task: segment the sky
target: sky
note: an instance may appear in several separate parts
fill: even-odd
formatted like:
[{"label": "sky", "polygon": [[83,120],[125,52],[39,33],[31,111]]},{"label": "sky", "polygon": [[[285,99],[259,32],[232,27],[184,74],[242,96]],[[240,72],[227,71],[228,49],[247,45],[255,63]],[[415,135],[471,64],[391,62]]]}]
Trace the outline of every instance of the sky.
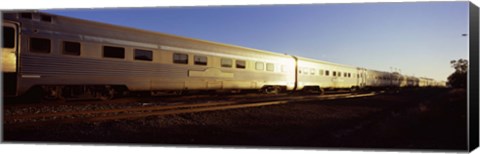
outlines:
[{"label": "sky", "polygon": [[448,76],[455,70],[450,66],[450,60],[468,59],[468,37],[461,36],[468,33],[468,2],[409,2],[407,3],[371,3],[288,5],[267,5],[188,7],[125,8],[95,9],[63,9],[41,10],[48,13],[136,28],[187,37],[229,44],[305,57],[337,63],[384,71],[400,70],[401,74],[425,77],[446,81]]}]

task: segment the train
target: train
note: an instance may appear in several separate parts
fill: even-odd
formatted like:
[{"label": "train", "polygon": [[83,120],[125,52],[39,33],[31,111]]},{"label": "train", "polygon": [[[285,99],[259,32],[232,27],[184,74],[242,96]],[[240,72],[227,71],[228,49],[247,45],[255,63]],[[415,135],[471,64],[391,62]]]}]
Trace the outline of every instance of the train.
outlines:
[{"label": "train", "polygon": [[439,86],[444,86],[444,82],[431,79],[403,75],[397,72],[380,71],[359,67],[351,66],[303,57],[196,39],[126,27],[56,15],[37,11],[28,12],[3,12],[2,32],[3,36],[2,55],[3,95],[7,97],[15,97],[33,93],[39,94],[46,99],[54,99],[74,97],[78,97],[86,95],[100,99],[107,100],[126,93],[139,91],[155,93],[162,92],[182,93],[187,91],[246,90],[260,91],[265,93],[274,94],[291,91],[305,91],[322,94],[326,91],[343,89],[353,91],[372,89]]}]

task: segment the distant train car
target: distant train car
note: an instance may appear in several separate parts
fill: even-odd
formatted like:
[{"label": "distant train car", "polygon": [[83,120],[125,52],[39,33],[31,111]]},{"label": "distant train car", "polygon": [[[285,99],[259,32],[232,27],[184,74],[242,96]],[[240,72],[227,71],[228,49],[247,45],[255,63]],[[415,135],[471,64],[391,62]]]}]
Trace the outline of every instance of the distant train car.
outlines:
[{"label": "distant train car", "polygon": [[372,89],[376,89],[393,86],[392,83],[392,73],[379,71],[373,70],[367,70],[366,77],[366,88]]},{"label": "distant train car", "polygon": [[447,87],[447,82],[445,81],[437,81],[437,87]]},{"label": "distant train car", "polygon": [[436,86],[436,84],[434,80],[430,78],[420,77],[419,80],[419,87],[432,87]]},{"label": "distant train car", "polygon": [[403,83],[403,75],[399,74],[401,73],[395,72],[393,73],[391,73],[391,78],[390,76],[391,83],[390,87],[395,88],[401,88],[401,87]]},{"label": "distant train car", "polygon": [[413,76],[405,76],[406,83],[407,83],[405,87],[407,88],[418,87],[419,83],[419,79]]},{"label": "distant train car", "polygon": [[408,80],[407,76],[403,75],[400,75],[399,80],[399,86],[400,88],[404,88],[408,86],[408,82],[407,78]]}]

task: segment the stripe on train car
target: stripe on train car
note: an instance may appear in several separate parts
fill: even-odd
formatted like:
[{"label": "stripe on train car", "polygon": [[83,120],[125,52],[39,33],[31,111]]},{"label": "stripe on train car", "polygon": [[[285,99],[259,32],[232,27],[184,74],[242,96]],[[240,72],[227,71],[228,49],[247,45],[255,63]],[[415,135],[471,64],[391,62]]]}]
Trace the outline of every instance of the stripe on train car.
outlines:
[{"label": "stripe on train car", "polygon": [[[89,41],[101,43],[109,43],[119,45],[124,45],[154,49],[168,50],[172,51],[187,52],[208,55],[226,57],[231,58],[248,60],[259,61],[274,63],[280,64],[284,64],[283,60],[287,60],[290,58],[284,57],[283,57],[276,61],[275,60],[271,60],[246,56],[241,56],[221,53],[209,51],[200,50],[196,49],[192,49],[176,47],[161,45],[154,44],[134,41],[124,40],[112,38],[102,37],[87,35],[78,35],[69,33],[54,31],[47,30],[43,30],[38,33],[49,34],[61,35],[64,36],[77,37],[80,39],[85,41]],[[31,31],[33,30],[27,28],[23,28],[24,31]]]},{"label": "stripe on train car", "polygon": [[278,58],[278,60],[271,60],[263,58],[258,58],[247,56],[241,56],[229,54],[221,53],[216,52],[199,50],[195,49],[191,49],[176,47],[167,46],[163,45],[160,45],[160,49],[165,50],[174,51],[191,53],[195,53],[205,55],[209,55],[222,57],[238,59],[246,60],[259,61],[272,63],[279,64],[286,64],[284,60],[288,60],[288,58],[286,57]]},{"label": "stripe on train car", "polygon": [[41,78],[41,75],[22,75],[22,78]]}]

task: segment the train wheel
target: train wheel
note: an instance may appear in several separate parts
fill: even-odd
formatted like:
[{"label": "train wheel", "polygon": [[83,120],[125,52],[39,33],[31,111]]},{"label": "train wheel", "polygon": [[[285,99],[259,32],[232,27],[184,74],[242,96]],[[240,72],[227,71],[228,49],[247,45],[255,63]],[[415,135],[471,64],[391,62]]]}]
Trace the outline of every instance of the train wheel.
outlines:
[{"label": "train wheel", "polygon": [[58,86],[44,86],[42,87],[43,91],[43,99],[46,100],[54,100],[63,99],[62,94],[62,87]]},{"label": "train wheel", "polygon": [[320,95],[324,95],[325,94],[325,90],[323,88],[319,88],[318,91],[319,96]]},{"label": "train wheel", "polygon": [[357,92],[357,88],[355,87],[351,87],[350,90],[351,95],[352,94],[356,94]]},{"label": "train wheel", "polygon": [[242,92],[242,90],[238,89],[234,89],[236,90],[230,90],[230,93],[235,94],[243,93]]},{"label": "train wheel", "polygon": [[105,86],[100,88],[99,88],[96,93],[96,97],[101,100],[112,100],[110,99],[114,98],[115,93],[115,89],[110,86]]},{"label": "train wheel", "polygon": [[177,91],[173,91],[174,96],[175,95],[179,95],[180,96],[186,94],[186,91],[179,90]]},{"label": "train wheel", "polygon": [[281,87],[275,86],[271,86],[264,88],[264,93],[269,94],[279,94],[281,91]]}]

